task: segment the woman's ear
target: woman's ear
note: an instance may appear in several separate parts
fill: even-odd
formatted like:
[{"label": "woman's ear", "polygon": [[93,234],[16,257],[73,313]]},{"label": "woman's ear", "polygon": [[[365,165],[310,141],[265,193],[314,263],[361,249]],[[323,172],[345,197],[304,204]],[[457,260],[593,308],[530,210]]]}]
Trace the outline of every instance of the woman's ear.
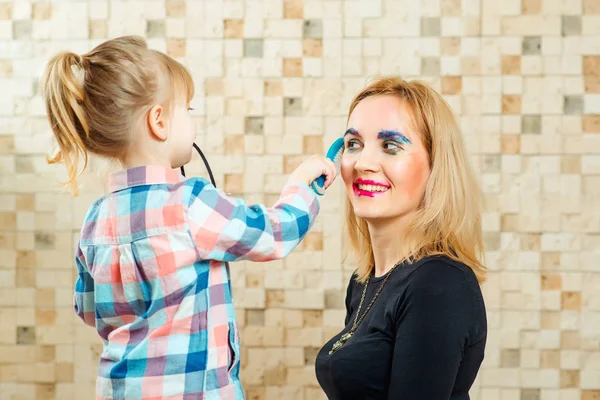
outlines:
[{"label": "woman's ear", "polygon": [[165,111],[162,106],[158,105],[154,105],[150,110],[147,115],[147,122],[149,130],[152,136],[156,139],[160,141],[166,141],[168,136],[167,121]]}]

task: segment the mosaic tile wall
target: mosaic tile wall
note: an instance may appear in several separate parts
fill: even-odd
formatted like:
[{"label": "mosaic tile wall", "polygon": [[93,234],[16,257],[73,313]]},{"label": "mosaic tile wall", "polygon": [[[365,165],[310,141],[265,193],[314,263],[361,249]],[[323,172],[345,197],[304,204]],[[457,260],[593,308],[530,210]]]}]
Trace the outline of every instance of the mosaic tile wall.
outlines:
[{"label": "mosaic tile wall", "polygon": [[[485,362],[471,394],[475,400],[600,400],[600,0],[322,0],[58,1],[0,0],[0,399],[92,399],[99,344],[94,331],[77,320],[71,308],[74,275],[73,251],[80,223],[89,204],[103,191],[95,174],[87,175],[81,197],[74,199],[56,188],[56,178],[65,174],[44,162],[51,143],[37,79],[46,60],[56,51],[67,48],[82,53],[105,39],[123,34],[145,35],[151,44],[187,64],[196,79],[195,115],[201,133],[198,139],[216,172],[217,184],[252,201],[273,202],[287,175],[307,154],[322,153],[343,130],[348,104],[370,75],[391,74],[427,80],[446,97],[459,117],[486,196],[485,238],[490,276],[484,288],[489,314],[489,343]],[[338,182],[327,194],[316,226],[299,249],[284,261],[262,264],[239,263],[231,266],[243,340],[242,376],[249,399],[322,399],[312,367],[319,347],[342,327],[344,289],[353,267],[342,265],[342,189]],[[188,175],[206,173],[197,159],[188,169]]]}]

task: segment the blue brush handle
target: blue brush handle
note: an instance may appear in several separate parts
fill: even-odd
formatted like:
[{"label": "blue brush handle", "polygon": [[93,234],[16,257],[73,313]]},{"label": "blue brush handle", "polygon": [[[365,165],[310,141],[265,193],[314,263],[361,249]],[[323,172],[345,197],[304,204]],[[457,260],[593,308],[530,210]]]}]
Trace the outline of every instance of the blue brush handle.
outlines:
[{"label": "blue brush handle", "polygon": [[[338,168],[340,161],[344,145],[344,138],[337,138],[333,143],[328,150],[326,157],[327,158],[335,163]],[[323,189],[326,179],[326,175],[323,174],[313,181],[311,185],[314,192],[318,195],[323,195]]]}]

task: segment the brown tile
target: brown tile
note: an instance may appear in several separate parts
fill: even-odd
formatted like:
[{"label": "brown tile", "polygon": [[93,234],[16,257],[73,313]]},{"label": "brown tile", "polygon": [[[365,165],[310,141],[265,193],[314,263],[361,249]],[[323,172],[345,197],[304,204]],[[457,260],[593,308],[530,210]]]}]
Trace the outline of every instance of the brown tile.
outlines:
[{"label": "brown tile", "polygon": [[280,363],[273,367],[265,370],[263,376],[264,384],[270,386],[280,386],[285,385],[287,378],[287,373],[288,369],[282,364]]},{"label": "brown tile", "polygon": [[[596,0],[583,0],[583,14],[588,15],[596,14],[600,14],[600,3]],[[1,16],[0,19],[2,19]]]},{"label": "brown tile", "polygon": [[244,191],[244,184],[243,186],[244,179],[243,174],[225,174],[224,181],[224,190],[229,193],[236,194],[242,194]]},{"label": "brown tile", "polygon": [[244,26],[244,20],[240,19],[226,19],[223,21],[224,25],[224,38],[243,38]]},{"label": "brown tile", "polygon": [[521,96],[517,95],[502,95],[502,114],[521,114]]},{"label": "brown tile", "polygon": [[303,7],[303,0],[284,0],[284,19],[300,19],[304,18]]},{"label": "brown tile", "polygon": [[542,0],[522,0],[522,13],[526,15],[535,15],[540,14],[542,6]]},{"label": "brown tile", "polygon": [[310,251],[319,251],[323,250],[323,236],[322,232],[312,231],[307,233],[302,243],[302,249]]},{"label": "brown tile", "polygon": [[26,194],[22,194],[24,195],[18,195],[16,201],[17,207],[17,211],[34,211],[35,209],[35,199],[34,195]]},{"label": "brown tile", "polygon": [[343,292],[339,290],[325,290],[325,294],[324,298],[325,304],[325,309],[342,309],[345,307],[344,303],[345,297]]},{"label": "brown tile", "polygon": [[501,231],[504,232],[518,232],[519,230],[519,215],[517,214],[502,214],[501,217]]},{"label": "brown tile", "polygon": [[18,252],[17,253],[17,268],[24,268],[34,269],[36,266],[36,257],[35,252],[31,251],[20,251]]},{"label": "brown tile", "polygon": [[304,364],[307,365],[314,365],[316,360],[316,356],[317,356],[320,350],[320,348],[314,347],[305,347],[304,350]]},{"label": "brown tile", "polygon": [[220,78],[211,77],[213,78],[206,78],[205,81],[205,91],[207,96],[223,96],[224,91],[223,90],[223,80]]},{"label": "brown tile", "polygon": [[36,342],[36,334],[35,327],[29,326],[20,326],[16,328],[17,330],[16,340],[18,345],[34,345]]},{"label": "brown tile", "polygon": [[562,155],[561,158],[561,173],[566,174],[581,174],[581,157],[577,155]]},{"label": "brown tile", "polygon": [[481,58],[472,56],[465,56],[461,58],[461,67],[462,75],[465,76],[473,75],[477,75],[481,74]]},{"label": "brown tile", "polygon": [[553,291],[561,290],[562,286],[562,277],[558,274],[551,274],[543,273],[541,276],[541,286],[543,291]]},{"label": "brown tile", "polygon": [[167,42],[167,55],[175,58],[182,57],[186,57],[186,39],[168,39]]},{"label": "brown tile", "polygon": [[238,154],[240,155],[244,153],[245,149],[244,140],[244,135],[229,135],[225,137],[224,144],[225,154],[229,155]]},{"label": "brown tile", "polygon": [[56,349],[54,345],[42,345],[35,348],[36,356],[36,361],[38,362],[47,363],[54,362],[56,357]]},{"label": "brown tile", "polygon": [[16,287],[21,288],[32,288],[36,287],[36,273],[34,268],[16,268]]},{"label": "brown tile", "polygon": [[322,39],[309,39],[303,39],[303,57],[322,57]]},{"label": "brown tile", "polygon": [[185,18],[186,14],[186,2],[181,0],[167,0],[166,3],[166,13],[167,17],[172,18]]},{"label": "brown tile", "polygon": [[584,88],[585,93],[600,93],[600,55],[588,56],[583,57]]},{"label": "brown tile", "polygon": [[282,96],[283,94],[283,85],[281,80],[265,80],[264,85],[264,90],[265,96],[269,97],[273,97]]},{"label": "brown tile", "polygon": [[[266,388],[263,386],[252,386],[248,385],[245,389],[248,400],[265,400],[266,398]],[[247,358],[243,357],[242,361]]]},{"label": "brown tile", "polygon": [[266,290],[266,308],[280,308],[284,306],[285,300],[284,295],[284,291],[282,290]]},{"label": "brown tile", "polygon": [[[581,393],[581,400],[600,400],[600,390],[583,390]],[[594,1],[592,0],[586,0],[589,1]]]},{"label": "brown tile", "polygon": [[577,370],[560,370],[560,388],[579,388],[580,376],[580,372]]},{"label": "brown tile", "polygon": [[442,94],[454,95],[455,94],[460,94],[462,87],[462,77],[458,76],[446,76],[442,78]]},{"label": "brown tile", "polygon": [[36,312],[36,324],[39,325],[52,325],[55,323],[56,319],[56,311],[54,310],[47,310],[37,309]]},{"label": "brown tile", "polygon": [[108,26],[106,20],[90,20],[88,28],[89,30],[89,39],[102,39],[107,38],[108,34]]},{"label": "brown tile", "polygon": [[36,291],[36,307],[44,309],[51,308],[55,306],[55,288],[37,288]]},{"label": "brown tile", "polygon": [[0,60],[0,78],[11,78],[13,75],[12,61],[10,60]]},{"label": "brown tile", "polygon": [[518,368],[520,364],[520,349],[501,349],[501,361],[500,366],[503,368]]},{"label": "brown tile", "polygon": [[289,156],[284,156],[284,174],[288,174],[292,172],[308,157],[305,156],[291,155]]},{"label": "brown tile", "polygon": [[39,2],[33,3],[32,8],[32,16],[33,20],[50,20],[52,17],[52,3],[45,1],[43,2]]},{"label": "brown tile", "polygon": [[520,249],[523,251],[540,251],[541,247],[541,234],[537,233],[523,233],[519,235],[520,241]]},{"label": "brown tile", "polygon": [[561,350],[579,350],[581,347],[581,340],[579,331],[561,331]]},{"label": "brown tile", "polygon": [[581,294],[578,292],[563,292],[561,295],[561,309],[566,310],[581,310]]},{"label": "brown tile", "polygon": [[541,270],[556,270],[560,269],[560,252],[541,252]]},{"label": "brown tile", "polygon": [[35,383],[35,393],[36,399],[49,399],[47,400],[55,399],[56,393],[56,383]]},{"label": "brown tile", "polygon": [[501,243],[501,239],[500,232],[483,232],[483,236],[484,248],[488,251],[495,251],[500,249]]},{"label": "brown tile", "polygon": [[8,249],[12,250],[12,249],[16,248],[16,234],[11,232],[4,232],[0,231],[0,249]]},{"label": "brown tile", "polygon": [[323,322],[323,312],[320,310],[305,310],[301,313],[303,313],[303,327],[307,328],[310,327],[321,327]]},{"label": "brown tile", "polygon": [[561,325],[561,316],[560,312],[556,311],[541,311],[541,329],[548,330],[559,330]]},{"label": "brown tile", "polygon": [[323,154],[323,136],[303,136],[303,153],[308,154]]},{"label": "brown tile", "polygon": [[456,56],[460,55],[461,49],[461,39],[458,37],[441,37],[440,40],[440,51],[442,56]]},{"label": "brown tile", "polygon": [[12,15],[13,3],[4,2],[0,4],[0,20],[10,20],[12,19]]},{"label": "brown tile", "polygon": [[248,274],[246,277],[246,287],[249,288],[263,288],[264,286],[264,276],[260,274]]},{"label": "brown tile", "polygon": [[503,55],[501,61],[501,71],[503,75],[521,75],[521,55]]},{"label": "brown tile", "polygon": [[461,4],[461,0],[441,0],[441,15],[445,17],[460,17],[462,12]]},{"label": "brown tile", "polygon": [[14,136],[0,136],[0,154],[12,154],[15,150],[15,140]]},{"label": "brown tile", "polygon": [[582,118],[582,131],[585,133],[596,133],[600,134],[600,115],[584,115]]},{"label": "brown tile", "polygon": [[[17,221],[17,217],[16,219],[17,214],[13,212],[0,212],[0,230],[14,230],[16,229]],[[18,207],[18,203],[17,201],[17,205]]]},{"label": "brown tile", "polygon": [[247,311],[246,309],[246,317],[247,325],[258,326],[264,326],[265,324],[265,311],[260,309],[256,310],[252,309],[248,309]]},{"label": "brown tile", "polygon": [[521,135],[501,135],[501,152],[504,154],[516,154],[520,153],[521,145]]},{"label": "brown tile", "polygon": [[541,400],[541,393],[540,389],[520,389],[520,400]]},{"label": "brown tile", "polygon": [[283,58],[283,77],[302,77],[302,58]]},{"label": "brown tile", "polygon": [[540,365],[542,369],[560,369],[560,350],[541,350],[540,355]]}]

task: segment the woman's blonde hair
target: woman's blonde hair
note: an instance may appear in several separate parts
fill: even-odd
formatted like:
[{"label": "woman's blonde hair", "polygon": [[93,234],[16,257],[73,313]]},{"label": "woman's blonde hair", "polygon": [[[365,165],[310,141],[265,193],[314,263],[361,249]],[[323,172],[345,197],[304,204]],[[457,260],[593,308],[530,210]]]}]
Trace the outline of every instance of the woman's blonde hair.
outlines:
[{"label": "woman's blonde hair", "polygon": [[[157,103],[169,109],[178,96],[186,95],[186,103],[194,96],[194,85],[190,74],[183,65],[163,53],[149,49],[144,39],[136,36],[124,36],[104,42],[86,54],[78,55],[72,52],[61,52],[50,59],[42,76],[42,94],[51,128],[58,145],[58,151],[55,156],[47,158],[49,163],[65,163],[68,174],[66,185],[70,186],[74,195],[78,195],[77,180],[88,164],[88,152],[113,159],[120,159],[127,153],[132,142],[131,131],[142,121],[142,117]],[[78,167],[83,157],[83,169]]]},{"label": "woman's blonde hair", "polygon": [[[359,102],[368,97],[383,95],[393,96],[404,102],[412,112],[414,127],[419,134],[428,155],[431,171],[422,202],[416,212],[407,225],[406,236],[400,238],[398,245],[406,256],[402,261],[414,261],[430,255],[444,255],[468,265],[474,272],[479,282],[485,281],[486,267],[482,264],[483,256],[483,248],[481,218],[482,201],[479,186],[467,157],[460,129],[450,107],[441,95],[424,83],[419,81],[408,82],[399,78],[385,77],[372,82],[355,97],[350,106],[348,119]],[[356,215],[348,197],[346,204],[346,221],[348,237],[351,250],[357,264],[357,280],[365,282],[374,269],[374,256],[367,222]]]}]

